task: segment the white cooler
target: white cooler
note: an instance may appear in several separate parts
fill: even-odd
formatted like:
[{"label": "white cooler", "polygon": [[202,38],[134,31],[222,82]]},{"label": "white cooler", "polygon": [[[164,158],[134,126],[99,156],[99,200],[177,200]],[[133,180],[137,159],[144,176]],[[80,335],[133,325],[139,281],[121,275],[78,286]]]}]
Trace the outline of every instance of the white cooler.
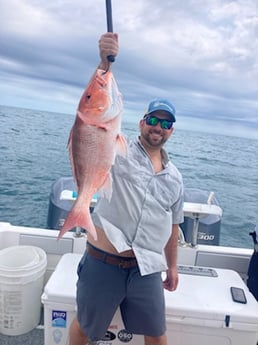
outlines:
[{"label": "white cooler", "polygon": [[[179,266],[180,277],[178,289],[174,292],[165,291],[168,345],[201,345],[257,345],[258,337],[258,303],[251,294],[239,275],[235,272],[230,270],[200,268],[189,266]],[[67,345],[70,325],[76,313],[76,305],[75,300],[77,276],[76,271],[81,254],[64,254],[45,287],[42,299],[44,306],[45,345]],[[97,345],[121,345],[125,343],[132,345],[144,345],[143,336],[129,334],[124,328],[119,311],[118,310],[113,319],[104,339],[99,341]],[[237,303],[232,300],[230,286],[240,287],[244,290],[247,300],[246,304]]]}]

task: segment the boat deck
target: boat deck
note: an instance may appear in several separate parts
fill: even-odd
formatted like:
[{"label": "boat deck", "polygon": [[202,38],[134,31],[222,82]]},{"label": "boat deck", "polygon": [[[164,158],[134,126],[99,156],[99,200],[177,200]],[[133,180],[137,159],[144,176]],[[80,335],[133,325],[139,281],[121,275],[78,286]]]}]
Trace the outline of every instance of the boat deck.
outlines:
[{"label": "boat deck", "polygon": [[41,311],[41,315],[39,325],[31,331],[27,333],[20,335],[16,336],[4,335],[0,332],[0,345],[45,345],[44,340],[44,310],[42,306]]},{"label": "boat deck", "polygon": [[22,335],[16,336],[9,336],[1,334],[0,337],[0,344],[3,345],[44,345],[44,332],[43,328],[37,328],[33,330],[32,331]]}]

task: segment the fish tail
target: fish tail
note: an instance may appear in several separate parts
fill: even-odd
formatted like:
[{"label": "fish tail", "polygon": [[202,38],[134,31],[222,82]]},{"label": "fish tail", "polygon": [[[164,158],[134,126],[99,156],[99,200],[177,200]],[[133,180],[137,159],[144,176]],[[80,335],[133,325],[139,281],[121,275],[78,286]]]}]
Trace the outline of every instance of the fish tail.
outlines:
[{"label": "fish tail", "polygon": [[90,233],[96,241],[97,239],[97,235],[96,230],[91,218],[90,213],[88,209],[84,207],[83,209],[76,207],[76,203],[69,213],[58,235],[58,239],[59,239],[68,231],[75,227],[80,227],[84,229]]}]

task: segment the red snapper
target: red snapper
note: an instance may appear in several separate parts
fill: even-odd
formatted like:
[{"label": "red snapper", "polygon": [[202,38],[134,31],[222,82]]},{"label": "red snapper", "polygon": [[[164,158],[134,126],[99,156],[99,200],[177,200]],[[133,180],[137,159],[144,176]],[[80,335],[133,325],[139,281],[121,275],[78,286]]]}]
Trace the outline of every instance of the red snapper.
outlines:
[{"label": "red snapper", "polygon": [[75,121],[70,133],[68,144],[70,159],[74,178],[76,182],[78,190],[78,196],[61,229],[58,238],[61,238],[65,232],[77,226],[81,227],[88,231],[97,240],[96,230],[91,218],[89,208],[93,196],[97,191],[101,191],[109,200],[112,194],[112,181],[110,171],[111,167],[114,162],[116,154],[126,155],[127,145],[124,137],[120,134],[121,122],[121,117],[123,109],[122,97],[119,91],[113,75],[111,71],[105,71],[98,69],[91,79],[80,100]]}]

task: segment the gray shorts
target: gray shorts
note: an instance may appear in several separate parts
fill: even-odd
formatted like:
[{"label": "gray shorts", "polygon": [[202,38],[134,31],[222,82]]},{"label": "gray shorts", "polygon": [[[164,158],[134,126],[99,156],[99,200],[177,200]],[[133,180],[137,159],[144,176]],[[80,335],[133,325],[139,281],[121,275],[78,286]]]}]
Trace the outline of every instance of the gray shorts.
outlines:
[{"label": "gray shorts", "polygon": [[[107,330],[118,307],[120,306],[121,313],[124,324],[127,331],[134,334],[141,334],[156,337],[163,335],[166,329],[165,314],[165,307],[163,286],[160,272],[141,277],[138,266],[131,268],[122,268],[102,261],[93,257],[86,251],[78,266],[77,299],[77,303],[78,309],[77,316],[81,327],[87,336],[93,341],[103,339]],[[98,250],[102,253],[106,252]]]}]

